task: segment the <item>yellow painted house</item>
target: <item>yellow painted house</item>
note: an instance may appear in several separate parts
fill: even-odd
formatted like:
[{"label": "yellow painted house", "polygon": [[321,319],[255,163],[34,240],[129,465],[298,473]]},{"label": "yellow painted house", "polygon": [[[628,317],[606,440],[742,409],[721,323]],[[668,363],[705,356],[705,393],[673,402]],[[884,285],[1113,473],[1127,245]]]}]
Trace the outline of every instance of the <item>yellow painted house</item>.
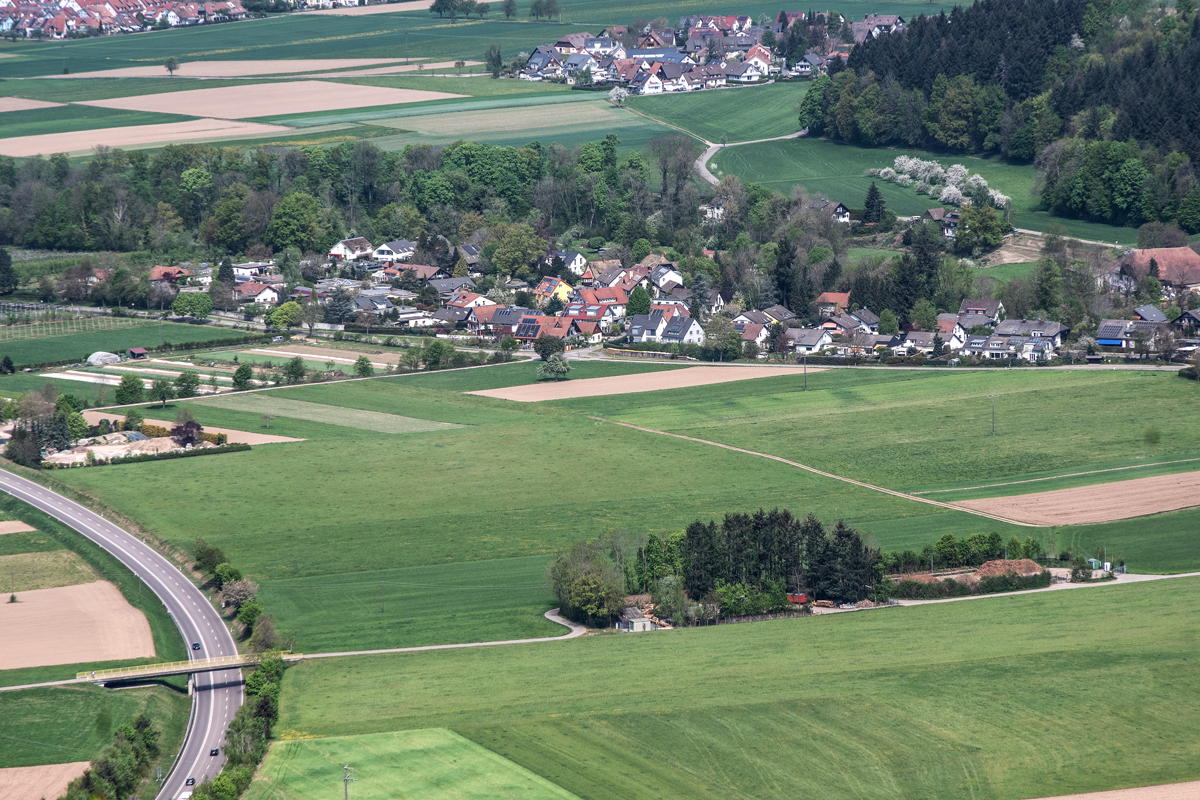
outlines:
[{"label": "yellow painted house", "polygon": [[534,291],[534,295],[538,298],[539,303],[543,305],[552,298],[556,298],[566,304],[573,289],[570,285],[558,278],[546,276],[542,280]]}]

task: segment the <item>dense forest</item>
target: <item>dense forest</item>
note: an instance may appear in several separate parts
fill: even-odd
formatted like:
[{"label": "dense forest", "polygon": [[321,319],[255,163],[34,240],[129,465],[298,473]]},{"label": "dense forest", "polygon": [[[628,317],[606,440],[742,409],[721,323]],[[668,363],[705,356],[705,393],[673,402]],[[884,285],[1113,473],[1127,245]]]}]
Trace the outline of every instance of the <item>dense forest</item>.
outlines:
[{"label": "dense forest", "polygon": [[1195,88],[1200,82],[1200,19],[1188,0],[1169,10],[1130,0],[1056,0],[1050,3],[985,1],[934,16],[920,16],[902,33],[881,36],[854,48],[843,70],[836,60],[828,75],[815,79],[800,108],[800,124],[816,134],[863,145],[895,144],[958,152],[995,153],[1044,168],[1046,177],[1040,191],[1044,206],[1056,214],[1121,225],[1176,221],[1188,232],[1200,232],[1200,195],[1194,166],[1200,159],[1200,110]]}]

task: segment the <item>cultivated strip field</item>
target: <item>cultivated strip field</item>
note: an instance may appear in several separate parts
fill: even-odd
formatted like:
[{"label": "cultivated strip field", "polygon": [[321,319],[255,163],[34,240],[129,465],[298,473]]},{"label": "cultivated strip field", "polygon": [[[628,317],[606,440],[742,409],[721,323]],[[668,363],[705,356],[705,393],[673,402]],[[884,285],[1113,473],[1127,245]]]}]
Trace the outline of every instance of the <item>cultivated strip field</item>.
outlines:
[{"label": "cultivated strip field", "polygon": [[91,762],[81,761],[80,762],[0,769],[0,800],[40,800],[44,798],[59,797],[64,794],[70,782],[81,775],[89,766]]},{"label": "cultivated strip field", "polygon": [[298,81],[283,87],[272,83],[211,89],[197,89],[171,93],[88,101],[83,104],[109,108],[183,114],[229,119],[239,119],[289,114],[298,114],[373,106],[394,105],[463,97],[463,95],[429,91],[366,86],[317,81]]},{"label": "cultivated strip field", "polygon": [[275,742],[247,796],[248,800],[325,800],[330,796],[330,776],[339,774],[343,764],[354,764],[354,797],[364,800],[382,800],[394,798],[419,798],[423,800],[484,800],[488,798],[521,798],[525,800],[569,800],[577,796],[511,761],[447,729],[430,729],[399,732]]},{"label": "cultivated strip field", "polygon": [[[776,377],[802,374],[801,368],[776,367],[693,367],[660,372],[587,379],[562,382],[542,383],[466,393],[521,402],[531,402],[634,393],[683,388],[768,377]],[[818,369],[808,369],[810,374],[822,371]]]},{"label": "cultivated strip field", "polygon": [[451,429],[464,426],[451,423],[437,422],[378,412],[346,408],[289,399],[263,393],[228,395],[199,400],[197,404],[259,414],[288,417],[346,427],[392,434],[402,434]]},{"label": "cultivated strip field", "polygon": [[378,5],[366,6],[340,7],[301,12],[305,14],[340,16],[359,16],[429,9],[432,4],[432,0],[411,0],[408,2],[390,3]]},{"label": "cultivated strip field", "polygon": [[59,107],[64,105],[60,103],[48,102],[17,97],[0,97],[0,112],[20,111],[54,107]]},{"label": "cultivated strip field", "polygon": [[[308,75],[312,78],[335,78],[364,77],[423,71],[448,70],[455,67],[455,62],[447,61],[421,63],[419,64],[406,64],[364,69],[355,69],[351,71],[330,72]],[[466,60],[463,67],[478,66],[483,62]]]},{"label": "cultivated strip field", "polygon": [[527,114],[513,113],[512,109],[493,109],[430,115],[418,118],[406,117],[377,120],[374,124],[436,135],[469,137],[474,135],[524,131],[533,128],[545,130],[561,127],[572,127],[584,124],[594,124],[599,129],[606,129],[616,124],[627,124],[631,122],[627,113],[595,103],[580,103],[572,106],[570,113],[535,114],[532,119]]},{"label": "cultivated strip field", "polygon": [[[396,63],[399,59],[393,58],[359,58],[355,59],[297,59],[263,60],[199,61],[181,62],[174,77],[189,78],[234,78],[360,68]],[[50,77],[75,78],[171,78],[169,74],[161,64],[150,66],[127,67],[110,70],[77,73]]]},{"label": "cultivated strip field", "polygon": [[21,521],[9,520],[11,521],[0,521],[0,535],[6,534],[28,532],[37,530]]},{"label": "cultivated strip field", "polygon": [[348,350],[329,348],[298,346],[290,346],[286,349],[262,348],[253,348],[248,352],[291,358],[301,356],[307,359],[317,361],[332,361],[336,364],[354,364],[359,355],[367,355],[373,365],[377,368],[385,368],[399,363],[400,354],[396,352],[390,353],[373,353],[369,354]]},{"label": "cultivated strip field", "polygon": [[6,643],[0,650],[0,670],[89,662],[110,661],[153,657],[155,653],[150,627],[144,615],[128,603],[113,583],[97,581],[88,584],[24,592],[18,596],[19,603],[0,603],[0,639]]},{"label": "cultivated strip field", "polygon": [[55,153],[89,153],[97,146],[130,147],[203,139],[207,140],[237,138],[267,134],[291,133],[291,129],[282,126],[258,123],[234,122],[222,119],[198,119],[189,121],[60,133],[0,139],[0,156],[25,157]]},{"label": "cultivated strip field", "polygon": [[1189,508],[1200,505],[1200,472],[1190,472],[1015,496],[958,501],[956,505],[1039,525],[1077,525],[1113,521]]}]

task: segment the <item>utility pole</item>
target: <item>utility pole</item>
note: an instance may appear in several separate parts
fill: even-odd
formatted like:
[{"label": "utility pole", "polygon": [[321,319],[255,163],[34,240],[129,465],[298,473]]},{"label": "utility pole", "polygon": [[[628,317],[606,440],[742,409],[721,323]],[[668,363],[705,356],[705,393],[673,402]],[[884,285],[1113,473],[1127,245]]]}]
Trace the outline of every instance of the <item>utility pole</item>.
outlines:
[{"label": "utility pole", "polygon": [[803,371],[804,381],[804,386],[803,391],[806,392],[807,388],[807,353],[805,353],[803,357],[803,361],[804,367]]},{"label": "utility pole", "polygon": [[385,608],[384,587],[384,583],[385,582],[381,581],[381,613],[385,613]]},{"label": "utility pole", "polygon": [[357,779],[351,778],[348,773],[355,771],[355,770],[347,765],[343,765],[343,769],[344,773],[343,777],[344,787],[344,794],[345,800],[348,800],[348,786],[350,782],[357,782]]},{"label": "utility pole", "polygon": [[995,434],[995,398],[999,395],[988,395],[992,400],[992,412],[991,431],[991,435],[994,436]]}]

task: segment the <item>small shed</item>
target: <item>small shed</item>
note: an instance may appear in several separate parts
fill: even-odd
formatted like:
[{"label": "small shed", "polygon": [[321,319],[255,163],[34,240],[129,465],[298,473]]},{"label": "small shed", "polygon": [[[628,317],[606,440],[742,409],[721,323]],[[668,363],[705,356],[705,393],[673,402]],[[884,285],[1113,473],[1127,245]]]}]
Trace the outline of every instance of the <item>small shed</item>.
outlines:
[{"label": "small shed", "polygon": [[143,359],[147,357],[148,353],[146,349],[141,347],[136,347],[127,349],[127,357],[131,359]]},{"label": "small shed", "polygon": [[119,363],[121,359],[117,354],[102,351],[98,351],[89,356],[86,363],[90,366],[96,366],[108,364]]},{"label": "small shed", "polygon": [[631,607],[627,607],[620,611],[617,627],[622,631],[631,632],[649,631],[655,629],[654,623],[650,620],[637,608]]}]

